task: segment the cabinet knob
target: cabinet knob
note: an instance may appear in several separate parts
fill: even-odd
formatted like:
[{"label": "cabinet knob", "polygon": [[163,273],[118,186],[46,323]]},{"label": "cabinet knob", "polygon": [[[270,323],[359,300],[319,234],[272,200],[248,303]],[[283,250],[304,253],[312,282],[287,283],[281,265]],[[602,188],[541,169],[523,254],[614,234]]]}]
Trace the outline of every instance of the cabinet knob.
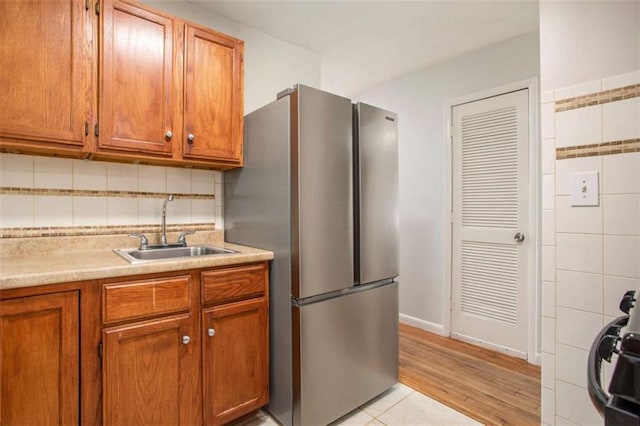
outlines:
[{"label": "cabinet knob", "polygon": [[186,344],[190,343],[190,337],[185,335],[185,336],[182,337],[182,343],[186,345]]},{"label": "cabinet knob", "polygon": [[172,138],[173,134],[171,130],[168,130],[165,135],[166,139],[170,140]]},{"label": "cabinet knob", "polygon": [[193,144],[194,138],[195,140],[195,135],[191,133],[189,133],[187,139],[189,144]]},{"label": "cabinet knob", "polygon": [[207,328],[207,332],[210,337],[213,337],[215,334],[215,330],[213,328],[209,328],[208,330]]}]

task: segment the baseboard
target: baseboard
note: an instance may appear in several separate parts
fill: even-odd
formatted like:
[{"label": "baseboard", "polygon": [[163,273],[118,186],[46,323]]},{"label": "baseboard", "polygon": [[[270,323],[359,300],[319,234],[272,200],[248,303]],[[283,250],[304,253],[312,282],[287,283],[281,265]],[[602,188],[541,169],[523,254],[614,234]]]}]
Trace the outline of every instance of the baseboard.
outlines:
[{"label": "baseboard", "polygon": [[399,313],[399,319],[401,323],[412,326],[418,328],[440,335],[444,335],[444,329],[443,325],[434,323],[417,318],[405,314]]}]

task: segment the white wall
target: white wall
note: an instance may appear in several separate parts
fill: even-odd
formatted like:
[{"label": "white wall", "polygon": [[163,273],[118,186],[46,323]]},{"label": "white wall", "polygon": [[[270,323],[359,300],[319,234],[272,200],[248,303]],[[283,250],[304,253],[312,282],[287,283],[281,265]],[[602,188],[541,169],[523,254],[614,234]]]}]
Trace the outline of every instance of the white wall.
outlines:
[{"label": "white wall", "polygon": [[245,42],[245,54],[244,58],[245,72],[245,114],[250,112],[276,99],[276,93],[297,83],[305,84],[314,87],[320,87],[320,58],[317,54],[239,24],[196,5],[182,0],[142,0],[147,4],[158,9],[238,38]]},{"label": "white wall", "polygon": [[637,68],[640,55],[640,31],[638,23],[640,19],[640,10],[638,1],[540,1],[541,87],[542,91],[569,86],[579,83],[600,79],[606,76],[621,74]]},{"label": "white wall", "polygon": [[397,112],[399,117],[400,207],[400,313],[414,318],[437,331],[443,324],[444,259],[443,247],[445,156],[445,103],[452,99],[539,75],[538,32],[532,32],[459,57],[447,62],[389,82],[355,96],[359,100]]},{"label": "white wall", "polygon": [[[542,104],[541,148],[542,228],[542,424],[547,425],[566,424],[595,425],[604,423],[589,400],[586,387],[587,356],[593,338],[604,325],[620,314],[617,305],[625,290],[640,289],[640,222],[640,152],[630,152],[640,138],[640,96],[624,99],[610,96],[610,91],[640,83],[640,2],[611,1],[589,2],[544,2],[540,4],[540,17]],[[591,207],[572,207],[569,201],[569,183],[572,172],[599,171],[599,205]],[[578,99],[575,109],[562,109],[565,104],[557,102],[580,96],[603,100],[588,106]],[[556,151],[557,147],[569,150],[578,158],[562,158],[567,151]],[[578,153],[586,154],[589,149],[591,155],[580,157]],[[611,142],[622,143],[612,147]]]}]

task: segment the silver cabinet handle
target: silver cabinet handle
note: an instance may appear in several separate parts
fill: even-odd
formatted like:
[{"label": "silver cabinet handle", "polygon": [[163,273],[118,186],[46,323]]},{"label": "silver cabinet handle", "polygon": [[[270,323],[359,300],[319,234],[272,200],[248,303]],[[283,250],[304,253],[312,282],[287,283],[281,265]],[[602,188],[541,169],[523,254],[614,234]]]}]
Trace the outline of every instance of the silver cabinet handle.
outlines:
[{"label": "silver cabinet handle", "polygon": [[186,344],[190,343],[191,340],[190,337],[185,335],[185,336],[182,337],[182,343],[186,345]]},{"label": "silver cabinet handle", "polygon": [[172,138],[173,134],[171,130],[167,131],[165,135],[166,139],[170,140]]},{"label": "silver cabinet handle", "polygon": [[209,328],[208,330],[207,328],[207,332],[210,337],[213,337],[215,334],[215,330],[213,328]]},{"label": "silver cabinet handle", "polygon": [[522,233],[519,232],[514,235],[514,240],[517,242],[523,242],[525,239],[525,235]]},{"label": "silver cabinet handle", "polygon": [[191,133],[189,133],[187,139],[189,144],[193,144],[194,138],[195,140],[195,135]]}]

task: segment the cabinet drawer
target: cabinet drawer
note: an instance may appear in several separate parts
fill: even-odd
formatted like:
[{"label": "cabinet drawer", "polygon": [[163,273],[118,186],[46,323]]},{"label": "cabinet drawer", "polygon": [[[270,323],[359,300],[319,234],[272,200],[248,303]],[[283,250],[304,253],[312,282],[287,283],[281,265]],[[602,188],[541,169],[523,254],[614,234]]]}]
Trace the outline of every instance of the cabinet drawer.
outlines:
[{"label": "cabinet drawer", "polygon": [[226,268],[204,272],[202,274],[202,304],[220,302],[225,302],[252,297],[264,296],[266,290],[265,269],[265,264],[259,264],[257,265],[249,265],[238,267]]},{"label": "cabinet drawer", "polygon": [[102,289],[103,311],[103,323],[108,323],[131,319],[136,319],[187,310],[190,308],[190,289],[191,285],[190,276],[179,276],[175,277],[105,284]]}]

